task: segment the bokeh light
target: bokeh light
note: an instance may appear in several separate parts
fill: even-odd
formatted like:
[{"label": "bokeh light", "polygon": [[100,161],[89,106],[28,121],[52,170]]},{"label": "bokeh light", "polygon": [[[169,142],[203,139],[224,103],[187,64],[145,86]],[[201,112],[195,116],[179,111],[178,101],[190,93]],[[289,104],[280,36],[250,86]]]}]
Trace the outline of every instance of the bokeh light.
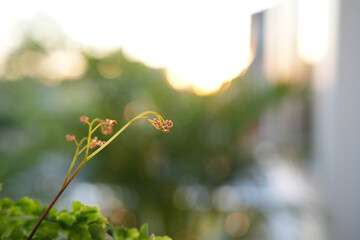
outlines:
[{"label": "bokeh light", "polygon": [[307,0],[303,0],[298,2],[299,5],[298,10],[298,30],[297,37],[298,45],[298,51],[300,56],[306,63],[311,64],[319,63],[326,56],[329,45],[328,39],[330,35],[329,30],[330,26],[329,21],[330,23],[329,0],[321,0],[315,1]]},{"label": "bokeh light", "polygon": [[238,212],[233,212],[235,213],[232,213],[226,218],[225,223],[225,228],[227,233],[234,238],[238,238],[244,236],[247,232],[248,231],[250,226],[250,222],[247,216],[242,213]]}]

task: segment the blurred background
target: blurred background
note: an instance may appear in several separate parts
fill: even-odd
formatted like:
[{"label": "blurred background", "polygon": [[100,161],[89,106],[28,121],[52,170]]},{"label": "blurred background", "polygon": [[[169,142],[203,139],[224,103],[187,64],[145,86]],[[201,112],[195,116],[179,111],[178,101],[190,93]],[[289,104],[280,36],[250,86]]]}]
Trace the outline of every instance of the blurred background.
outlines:
[{"label": "blurred background", "polygon": [[107,0],[99,1],[74,1],[15,0],[0,2],[0,182],[4,183],[0,197],[20,198],[27,195],[48,204],[60,188],[75,150],[74,145],[65,141],[65,134],[86,135],[87,127],[79,122],[80,115],[118,120],[119,127],[144,110],[155,110],[175,123],[169,134],[162,134],[145,121],[138,121],[86,165],[56,204],[57,209],[68,208],[74,200],[101,207],[103,214],[116,224],[134,228],[148,222],[152,233],[169,235],[175,240],[228,240],[232,239],[263,240],[349,240],[360,239],[360,188],[360,149],[357,145],[360,141],[360,83],[359,79],[360,43],[360,2],[347,0],[315,0],[195,1],[170,2],[162,0],[146,1],[142,0],[126,1]]}]

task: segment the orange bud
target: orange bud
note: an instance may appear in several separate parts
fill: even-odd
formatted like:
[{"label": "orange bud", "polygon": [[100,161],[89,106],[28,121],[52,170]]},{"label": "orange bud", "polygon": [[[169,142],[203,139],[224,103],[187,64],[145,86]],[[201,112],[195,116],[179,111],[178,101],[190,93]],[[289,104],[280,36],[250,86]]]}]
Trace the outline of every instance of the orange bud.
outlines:
[{"label": "orange bud", "polygon": [[170,128],[168,125],[164,125],[162,130],[164,130],[162,131],[166,133],[169,132]]},{"label": "orange bud", "polygon": [[89,120],[90,119],[86,116],[81,116],[80,118],[80,122],[87,123]]},{"label": "orange bud", "polygon": [[170,120],[166,120],[165,123],[167,125],[171,128],[173,126],[173,122]]},{"label": "orange bud", "polygon": [[67,134],[66,136],[66,140],[70,142],[75,140],[75,137],[76,136],[72,135]]},{"label": "orange bud", "polygon": [[113,129],[110,125],[106,125],[101,128],[101,132],[105,135],[107,135],[112,134],[113,130]]},{"label": "orange bud", "polygon": [[113,126],[117,124],[117,121],[115,120],[110,120],[110,125]]}]

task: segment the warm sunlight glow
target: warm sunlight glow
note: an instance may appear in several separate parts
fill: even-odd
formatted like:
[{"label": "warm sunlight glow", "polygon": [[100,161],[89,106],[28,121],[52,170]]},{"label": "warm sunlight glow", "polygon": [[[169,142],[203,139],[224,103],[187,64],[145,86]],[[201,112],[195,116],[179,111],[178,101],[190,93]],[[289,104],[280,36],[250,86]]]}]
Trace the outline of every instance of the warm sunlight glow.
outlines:
[{"label": "warm sunlight glow", "polygon": [[299,6],[298,11],[298,51],[301,58],[306,62],[310,64],[318,63],[320,61],[325,57],[327,50],[328,46],[329,22],[329,0],[319,0],[315,1],[311,0],[302,0],[298,2]]},{"label": "warm sunlight glow", "polygon": [[298,56],[297,47],[297,30],[296,26],[297,22],[296,9],[297,11],[297,1],[283,1],[276,7],[268,10],[265,14],[264,19],[264,61],[266,77],[270,82],[289,81],[293,82],[302,79],[301,77],[304,70],[303,65]]},{"label": "warm sunlight glow", "polygon": [[[240,7],[239,2],[235,1],[223,2],[183,2],[174,4],[167,1],[156,1],[159,7],[154,7],[152,2],[142,2],[143,8],[138,8],[139,3],[135,2],[127,5],[128,10],[123,13],[137,12],[140,17],[129,14],[126,18],[131,25],[126,26],[125,30],[132,34],[125,34],[122,40],[128,54],[135,58],[140,60],[152,67],[165,68],[168,81],[174,89],[190,89],[200,95],[206,95],[217,91],[223,83],[232,79],[245,70],[251,61],[250,42],[250,10],[246,10]],[[146,9],[152,8],[151,13]],[[134,32],[134,28],[140,30]]]},{"label": "warm sunlight glow", "polygon": [[80,78],[85,72],[87,67],[87,63],[83,56],[77,52],[67,51],[53,51],[42,60],[39,65],[38,72],[39,76],[47,81],[47,83],[52,83],[64,80],[71,80]]},{"label": "warm sunlight glow", "polygon": [[190,35],[196,36],[190,41],[183,41],[178,45],[176,54],[168,56],[170,61],[167,67],[167,77],[170,84],[177,89],[190,89],[200,95],[210,94],[217,91],[221,87],[224,82],[229,81],[238,75],[247,68],[251,60],[250,43],[250,16],[238,16],[232,21],[221,20],[215,19],[219,22],[216,25],[214,20],[208,19],[211,28],[203,30],[202,34],[196,34],[196,26],[188,26],[194,32]]},{"label": "warm sunlight glow", "polygon": [[[99,2],[81,0],[77,1],[64,0],[56,1],[35,0],[36,4],[29,5],[26,14],[20,11],[18,16],[13,16],[17,11],[3,11],[0,22],[7,22],[12,19],[30,20],[39,13],[43,16],[47,16],[56,21],[70,38],[82,44],[86,49],[100,51],[110,51],[120,47],[130,56],[135,59],[144,62],[151,67],[165,68],[169,83],[176,89],[190,89],[201,95],[212,93],[218,90],[224,82],[229,81],[244,71],[251,63],[250,35],[251,14],[277,4],[281,0],[264,0],[242,1],[235,0],[223,1],[177,1],[156,0],[152,1],[138,0],[129,1],[113,0],[105,0],[100,3],[104,7],[99,8]],[[106,66],[99,66],[105,77],[110,78],[120,74],[121,70],[117,71]],[[8,3],[7,9],[15,9],[27,1],[22,0],[15,0]]]}]

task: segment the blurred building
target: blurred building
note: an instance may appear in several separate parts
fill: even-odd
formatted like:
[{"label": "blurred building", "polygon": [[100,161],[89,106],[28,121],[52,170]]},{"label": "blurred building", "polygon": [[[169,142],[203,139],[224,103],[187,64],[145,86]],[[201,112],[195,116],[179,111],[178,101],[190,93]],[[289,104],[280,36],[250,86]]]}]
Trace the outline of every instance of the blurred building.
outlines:
[{"label": "blurred building", "polygon": [[328,216],[328,223],[329,239],[360,239],[360,210],[359,206],[360,198],[360,189],[358,185],[360,178],[358,171],[360,167],[360,149],[358,145],[360,138],[360,111],[358,105],[360,98],[359,92],[360,88],[359,74],[360,50],[359,44],[360,40],[360,29],[357,25],[360,21],[359,11],[360,7],[360,1],[329,1],[330,18],[328,18],[330,29],[328,37],[329,45],[326,57],[315,66],[314,77],[314,88],[315,100],[314,113],[315,117],[314,126],[314,158],[317,163],[317,171],[321,182],[323,197]]},{"label": "blurred building", "polygon": [[[302,81],[311,78],[312,94],[312,103],[311,107],[313,116],[312,133],[312,156],[309,173],[312,177],[309,182],[319,194],[322,203],[324,225],[326,226],[326,239],[360,239],[360,210],[358,206],[360,199],[360,189],[358,185],[360,178],[358,171],[360,167],[360,149],[357,145],[360,139],[360,111],[358,110],[360,83],[358,79],[360,56],[360,29],[357,25],[360,21],[359,11],[360,5],[359,1],[333,0],[316,1],[283,1],[277,6],[265,12],[264,54],[265,64],[265,70],[269,79],[275,81]],[[298,111],[295,104],[280,111],[284,115],[274,114],[265,118],[264,132],[266,138],[282,142],[296,139],[301,132],[295,122],[299,121]],[[320,239],[313,236],[301,239]],[[287,134],[284,127],[291,127]]]}]

